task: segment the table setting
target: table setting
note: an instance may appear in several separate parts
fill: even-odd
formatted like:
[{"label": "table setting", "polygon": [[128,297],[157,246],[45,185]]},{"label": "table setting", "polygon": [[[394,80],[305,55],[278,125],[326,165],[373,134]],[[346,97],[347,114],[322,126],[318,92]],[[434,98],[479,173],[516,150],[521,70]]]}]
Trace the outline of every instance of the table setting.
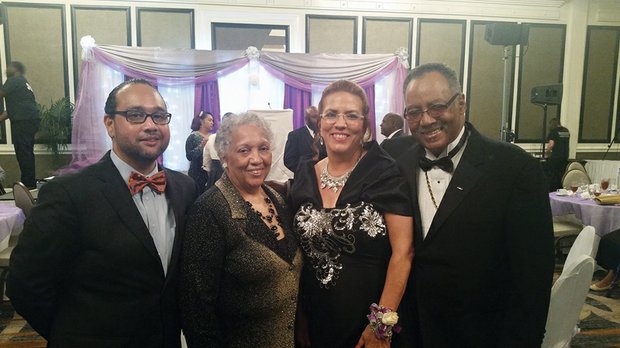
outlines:
[{"label": "table setting", "polygon": [[620,193],[616,184],[610,184],[609,179],[603,179],[600,183],[592,184],[573,183],[568,187],[549,193],[550,203],[553,216],[560,216],[573,214],[585,225],[590,225],[594,227],[597,233],[602,236],[617,229],[620,229]]}]

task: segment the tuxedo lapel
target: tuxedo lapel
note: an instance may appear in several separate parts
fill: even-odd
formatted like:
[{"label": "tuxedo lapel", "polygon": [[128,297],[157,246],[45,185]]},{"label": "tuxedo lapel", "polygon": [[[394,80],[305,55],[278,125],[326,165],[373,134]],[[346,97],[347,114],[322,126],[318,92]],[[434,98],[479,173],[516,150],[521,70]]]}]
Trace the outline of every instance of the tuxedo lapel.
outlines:
[{"label": "tuxedo lapel", "polygon": [[482,143],[482,136],[472,127],[470,136],[461,158],[432,222],[424,242],[428,243],[432,241],[434,235],[438,233],[442,226],[460,204],[476,185],[483,175],[483,171],[479,166],[484,163],[485,152]]},{"label": "tuxedo lapel", "polygon": [[100,162],[102,166],[101,170],[98,170],[96,174],[105,184],[103,194],[117,213],[119,218],[127,227],[128,231],[134,235],[142,244],[157,263],[161,265],[161,261],[152,238],[132,198],[127,185],[114,165],[108,152]]},{"label": "tuxedo lapel", "polygon": [[[399,163],[403,174],[409,184],[410,193],[409,191],[412,202],[417,202],[418,193],[417,190],[417,179],[418,167],[419,169],[417,154],[420,150],[419,149],[420,145],[416,143],[415,145],[410,147],[403,155],[398,158]],[[421,223],[421,217],[419,207],[417,203],[412,205],[414,224],[414,246],[422,245],[423,237]]]}]

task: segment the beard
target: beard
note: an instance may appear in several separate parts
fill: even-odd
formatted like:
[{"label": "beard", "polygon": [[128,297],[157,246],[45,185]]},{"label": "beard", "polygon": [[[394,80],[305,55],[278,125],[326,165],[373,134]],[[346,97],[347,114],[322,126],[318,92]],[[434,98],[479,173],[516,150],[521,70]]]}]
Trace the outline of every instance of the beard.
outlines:
[{"label": "beard", "polygon": [[141,144],[137,141],[133,142],[121,141],[117,138],[116,140],[116,144],[118,148],[125,156],[134,161],[141,163],[151,163],[159,158],[167,148],[169,140],[164,139],[163,135],[160,134],[161,142],[159,146],[155,147],[148,147]]}]

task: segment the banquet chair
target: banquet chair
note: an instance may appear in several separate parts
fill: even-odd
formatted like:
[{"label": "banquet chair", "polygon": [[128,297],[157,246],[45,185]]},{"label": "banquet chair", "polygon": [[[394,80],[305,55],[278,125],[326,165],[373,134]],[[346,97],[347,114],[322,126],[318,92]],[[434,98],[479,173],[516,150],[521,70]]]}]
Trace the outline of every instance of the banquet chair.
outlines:
[{"label": "banquet chair", "polygon": [[573,169],[566,172],[563,177],[562,182],[562,186],[566,188],[566,187],[570,187],[572,183],[581,184],[591,184],[591,180],[586,172],[582,171],[578,169]]},{"label": "banquet chair", "polygon": [[578,260],[581,255],[586,255],[591,257],[595,259],[597,254],[600,237],[595,232],[594,227],[590,226],[585,226],[579,234],[575,240],[572,246],[564,263],[563,274],[566,269],[570,269],[572,264],[573,264]]},{"label": "banquet chair", "polygon": [[563,258],[569,253],[569,250],[577,237],[584,227],[577,217],[572,214],[565,216],[557,216],[553,217],[553,226],[554,240],[556,252],[556,256]]},{"label": "banquet chair", "polygon": [[595,262],[593,258],[587,255],[580,255],[574,259],[574,263],[566,266],[561,275],[553,285],[551,292],[551,296],[546,325],[546,331],[542,346],[544,348],[560,348],[569,347],[572,339],[578,331],[579,317],[587,295],[594,270]]},{"label": "banquet chair", "polygon": [[13,185],[13,193],[15,201],[15,205],[23,211],[26,218],[28,218],[30,213],[31,208],[34,206],[34,199],[31,193],[23,183],[19,182],[15,182]]},{"label": "banquet chair", "polygon": [[587,174],[587,171],[583,165],[579,162],[575,162],[570,162],[567,166],[565,173],[569,172],[571,170],[579,170]]}]

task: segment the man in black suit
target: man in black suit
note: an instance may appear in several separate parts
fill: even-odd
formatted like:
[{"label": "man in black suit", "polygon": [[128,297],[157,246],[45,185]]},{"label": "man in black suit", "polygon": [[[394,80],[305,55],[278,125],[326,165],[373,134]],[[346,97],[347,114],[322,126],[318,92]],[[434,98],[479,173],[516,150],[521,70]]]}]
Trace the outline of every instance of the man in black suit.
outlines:
[{"label": "man in black suit", "polygon": [[385,142],[387,140],[399,137],[403,135],[403,129],[404,123],[403,119],[399,114],[393,113],[387,113],[382,120],[380,127],[381,134],[385,136],[385,138],[381,144],[382,146]]},{"label": "man in black suit", "polygon": [[405,81],[405,117],[419,144],[411,148],[397,160],[409,183],[414,211],[414,236],[415,258],[408,291],[416,323],[418,347],[540,347],[544,335],[554,266],[552,222],[544,174],[537,160],[514,145],[491,140],[481,135],[465,118],[466,102],[454,70],[440,64],[426,64],[413,69]]},{"label": "man in black suit", "polygon": [[44,185],[11,257],[7,286],[7,293],[14,307],[48,342],[48,347],[180,347],[180,324],[177,300],[177,271],[186,213],[195,198],[196,188],[189,176],[157,166],[157,159],[167,147],[170,136],[168,124],[171,117],[161,96],[146,80],[129,80],[116,87],[106,101],[104,123],[112,142],[112,149],[99,162],[76,173],[64,175]]},{"label": "man in black suit", "polygon": [[[305,126],[289,132],[284,152],[284,163],[286,167],[294,173],[295,173],[298,165],[301,160],[312,157],[314,155],[313,144],[315,133],[317,131],[317,127],[319,116],[317,108],[314,106],[310,106],[305,111],[305,116],[304,116],[306,124]],[[325,157],[324,153],[321,158]]]}]

